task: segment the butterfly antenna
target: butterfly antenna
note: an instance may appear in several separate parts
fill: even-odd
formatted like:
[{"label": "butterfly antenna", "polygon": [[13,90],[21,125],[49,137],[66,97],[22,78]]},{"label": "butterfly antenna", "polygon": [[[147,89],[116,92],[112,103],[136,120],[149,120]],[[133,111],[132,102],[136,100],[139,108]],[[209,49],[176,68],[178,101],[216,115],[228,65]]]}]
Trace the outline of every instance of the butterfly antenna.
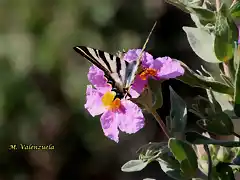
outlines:
[{"label": "butterfly antenna", "polygon": [[[141,61],[142,55],[150,38],[153,31],[154,30],[157,23],[157,22],[156,20],[146,40],[143,46],[139,56],[136,62],[136,66],[138,67]],[[124,97],[125,99],[127,95],[128,97],[130,94],[129,95],[130,87],[127,91],[127,92]]]},{"label": "butterfly antenna", "polygon": [[157,22],[156,20],[146,40],[142,48],[142,51],[141,51],[139,56],[137,60],[137,64],[140,64],[140,61],[142,57],[142,55],[144,51],[149,40],[153,31],[154,30],[157,23]]}]

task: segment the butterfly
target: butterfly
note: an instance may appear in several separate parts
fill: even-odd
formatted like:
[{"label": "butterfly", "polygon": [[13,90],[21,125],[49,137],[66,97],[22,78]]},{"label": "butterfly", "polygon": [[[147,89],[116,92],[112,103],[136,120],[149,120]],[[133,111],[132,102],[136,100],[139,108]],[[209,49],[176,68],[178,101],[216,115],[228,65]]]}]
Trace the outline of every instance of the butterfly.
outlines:
[{"label": "butterfly", "polygon": [[131,86],[134,81],[138,71],[141,64],[141,57],[142,59],[143,52],[150,37],[155,27],[157,22],[155,22],[150,32],[139,56],[137,60],[130,63],[124,60],[122,55],[116,56],[103,51],[88,47],[84,46],[77,46],[73,48],[76,52],[83,56],[86,59],[103,71],[105,76],[107,80],[107,83],[111,85],[112,89],[110,90],[116,92],[115,98],[117,98],[121,99],[126,97],[127,96],[131,97],[130,93],[129,95],[129,90]]}]

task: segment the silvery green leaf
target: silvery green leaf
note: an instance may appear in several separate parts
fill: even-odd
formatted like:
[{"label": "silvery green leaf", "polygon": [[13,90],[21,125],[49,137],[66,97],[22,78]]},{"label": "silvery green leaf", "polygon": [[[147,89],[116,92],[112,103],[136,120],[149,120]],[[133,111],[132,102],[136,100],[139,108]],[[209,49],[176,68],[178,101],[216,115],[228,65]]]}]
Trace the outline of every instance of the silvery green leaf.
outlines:
[{"label": "silvery green leaf", "polygon": [[220,63],[222,62],[218,60],[214,52],[214,48],[213,43],[214,45],[214,39],[213,35],[209,34],[208,32],[204,30],[199,28],[189,27],[184,26],[183,29],[185,32],[187,36],[188,41],[191,47],[196,54],[202,59],[210,63]]},{"label": "silvery green leaf", "polygon": [[140,171],[146,167],[148,163],[149,162],[145,162],[141,160],[131,160],[129,161],[122,166],[121,169],[123,172],[133,172]]},{"label": "silvery green leaf", "polygon": [[170,126],[169,128],[172,135],[173,133],[174,137],[176,136],[181,136],[178,138],[181,138],[183,134],[182,133],[184,132],[187,121],[187,106],[183,99],[171,88],[171,86],[169,87],[170,91],[170,100],[171,104],[170,117]]}]

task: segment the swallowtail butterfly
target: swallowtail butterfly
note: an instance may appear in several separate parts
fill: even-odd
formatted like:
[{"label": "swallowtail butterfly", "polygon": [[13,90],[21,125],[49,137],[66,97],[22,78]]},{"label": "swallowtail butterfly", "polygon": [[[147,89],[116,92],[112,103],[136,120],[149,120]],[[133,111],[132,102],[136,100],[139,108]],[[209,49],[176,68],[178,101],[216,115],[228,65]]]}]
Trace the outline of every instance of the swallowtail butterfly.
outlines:
[{"label": "swallowtail butterfly", "polygon": [[115,98],[119,98],[121,99],[127,96],[127,94],[130,98],[131,96],[128,92],[130,87],[134,81],[136,75],[138,71],[139,67],[141,63],[141,59],[143,52],[150,37],[155,27],[157,22],[155,22],[142,49],[142,50],[137,60],[130,63],[124,60],[123,57],[119,56],[115,56],[106,52],[92,48],[83,46],[77,46],[73,48],[73,49],[85,58],[96,66],[103,71],[108,81],[107,81],[112,87],[112,92],[113,90],[116,94]]}]

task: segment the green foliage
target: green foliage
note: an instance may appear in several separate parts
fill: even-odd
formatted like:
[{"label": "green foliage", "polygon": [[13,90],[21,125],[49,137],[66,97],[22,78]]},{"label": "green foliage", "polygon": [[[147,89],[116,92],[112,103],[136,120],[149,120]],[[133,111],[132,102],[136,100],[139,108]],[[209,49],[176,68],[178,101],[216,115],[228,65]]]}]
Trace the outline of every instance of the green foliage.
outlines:
[{"label": "green foliage", "polygon": [[183,99],[179,96],[174,91],[171,87],[169,87],[170,91],[170,96],[171,108],[170,112],[169,125],[168,127],[170,132],[173,137],[177,137],[179,138],[183,137],[184,130],[187,123],[187,109],[186,104]]},{"label": "green foliage", "polygon": [[195,87],[199,87],[205,89],[211,88],[213,90],[217,92],[223,93],[226,94],[233,95],[234,93],[233,89],[227,85],[217,81],[209,78],[205,76],[202,76],[196,73],[192,70],[185,64],[181,62],[181,64],[185,71],[184,75],[182,76],[177,77],[177,79],[191,86]]},{"label": "green foliage", "polygon": [[231,16],[234,18],[239,18],[240,16],[240,2],[239,1],[235,1],[237,2],[230,8]]},{"label": "green foliage", "polygon": [[213,115],[210,120],[210,116],[209,119],[202,119],[196,122],[202,128],[208,131],[209,132],[213,133],[217,135],[232,135],[232,134],[234,131],[233,123],[232,122],[228,115],[222,112],[223,113],[218,113]]},{"label": "green foliage", "polygon": [[235,69],[234,88],[235,86],[234,91],[235,89],[234,94],[234,111],[237,116],[240,117],[240,50],[238,45],[236,48],[235,46],[235,54],[234,61]]},{"label": "green foliage", "polygon": [[216,172],[218,173],[218,177],[221,177],[219,178],[226,180],[224,179],[228,180],[232,180],[235,179],[234,174],[232,169],[228,164],[224,163],[221,163],[220,161],[216,167]]},{"label": "green foliage", "polygon": [[[200,96],[193,101],[189,110],[200,118],[197,122],[198,126],[206,131],[219,136],[235,136],[240,137],[235,131],[235,127],[231,118],[240,117],[239,74],[239,66],[240,58],[238,45],[234,47],[239,37],[237,25],[235,21],[239,14],[240,10],[239,1],[235,2],[230,0],[222,1],[216,1],[220,3],[220,7],[215,1],[197,1],[194,5],[190,2],[179,0],[174,1],[170,1],[170,3],[180,8],[185,12],[190,14],[197,27],[183,27],[192,50],[202,59],[208,63],[212,63],[219,64],[219,73],[222,81],[203,69],[209,76],[207,77],[200,72],[196,73],[183,63],[181,63],[185,70],[185,74],[177,79],[191,86],[198,87],[206,89],[207,98]],[[188,172],[190,176],[192,175],[194,179],[200,179],[200,177],[194,177],[193,169],[196,170],[197,166],[196,157],[188,158],[195,153],[189,144],[191,144],[198,153],[202,146],[205,151],[204,155],[198,154],[198,164],[201,171],[212,179],[234,179],[234,173],[239,172],[239,168],[232,164],[234,158],[238,157],[239,152],[238,150],[240,146],[239,141],[219,140],[204,136],[197,132],[193,131],[185,132],[185,139],[188,143],[184,143],[184,141],[171,138],[169,140],[169,147],[175,158],[179,161],[181,172]],[[181,122],[182,116],[176,116],[178,120],[177,122]],[[171,103],[175,102],[183,102],[178,99],[174,101],[171,98]],[[170,117],[167,120],[168,126],[172,125],[168,121],[172,122]],[[183,145],[188,145],[188,152]],[[180,107],[184,108],[184,102]],[[186,160],[192,159],[192,163]],[[180,108],[179,115],[182,112]],[[188,164],[194,164],[194,167]]]},{"label": "green foliage", "polygon": [[[187,110],[195,114],[200,118],[196,123],[199,127],[212,134],[219,136],[230,136],[234,135],[240,137],[235,131],[234,125],[231,118],[236,118],[236,115],[240,117],[239,82],[239,66],[240,58],[238,45],[234,47],[239,35],[237,27],[234,20],[239,16],[239,1],[234,4],[229,0],[221,2],[220,7],[216,7],[215,1],[196,1],[174,0],[165,0],[169,3],[190,14],[197,27],[183,27],[192,50],[202,59],[208,63],[219,64],[219,69],[220,79],[214,76],[212,72],[208,72],[203,68],[204,73],[209,74],[205,77],[199,70],[197,74],[185,64],[180,62],[185,71],[184,75],[176,78],[179,80],[193,87],[198,87],[206,90],[207,98],[198,96],[192,103],[188,109],[185,102],[170,86],[170,96],[171,106],[170,115],[166,119],[166,124],[172,138],[168,138],[168,148],[165,147],[164,151],[156,150],[154,151],[157,156],[151,155],[152,159],[157,160],[164,172],[174,179],[202,179],[197,172],[200,170],[208,177],[214,179],[234,179],[234,173],[239,172],[240,170],[238,166],[233,164],[234,158],[238,157],[240,144],[239,141],[219,140],[205,136],[197,132],[193,131],[185,132],[187,117]],[[150,82],[150,88],[155,95],[155,99],[159,99],[158,105],[154,109],[162,107],[162,95],[160,87],[160,94],[156,93],[153,87],[154,83]],[[153,152],[151,146],[144,146],[144,152]],[[201,155],[199,152],[201,146],[205,149],[205,154]],[[145,160],[149,160],[149,156],[143,155],[140,159]],[[171,156],[168,151],[172,152]]]},{"label": "green foliage", "polygon": [[187,132],[186,134],[185,132],[186,138],[186,139],[189,143],[197,145],[203,144],[206,145],[212,144],[214,145],[218,145],[226,147],[240,147],[240,142],[236,141],[219,140],[215,140],[210,138],[208,138],[196,132]]},{"label": "green foliage", "polygon": [[150,141],[150,143],[143,146],[139,148],[137,152],[139,155],[139,159],[137,160],[131,160],[126,163],[122,166],[121,170],[125,172],[131,172],[140,171],[146,167],[150,162],[154,161],[158,161],[159,157],[161,159],[162,154],[164,154],[169,151],[168,150],[167,147],[167,143],[162,142],[160,143],[151,143]]},{"label": "green foliage", "polygon": [[194,13],[199,19],[201,21],[205,21],[205,22],[207,21],[208,23],[216,21],[215,20],[215,13],[213,11],[200,7],[192,7],[192,9]]},{"label": "green foliage", "polygon": [[162,91],[161,84],[163,82],[152,79],[149,79],[148,82],[149,87],[153,94],[153,98],[154,98],[152,109],[156,110],[157,109],[162,107],[163,103]]},{"label": "green foliage", "polygon": [[216,14],[215,31],[214,50],[217,58],[221,61],[226,61],[230,60],[233,56],[233,52],[234,42],[238,40],[238,30],[228,11],[227,6],[223,3],[220,9]]},{"label": "green foliage", "polygon": [[180,165],[181,172],[182,176],[188,178],[195,177],[196,172],[198,167],[197,164],[197,157],[192,147],[188,144],[183,141],[175,139],[176,138],[170,138],[168,144],[169,148],[173,154],[175,158],[179,161]]},{"label": "green foliage", "polygon": [[187,38],[190,45],[193,50],[199,57],[208,62],[213,63],[218,63],[222,62],[218,59],[217,58],[213,50],[213,42],[214,44],[213,37],[214,39],[213,35],[212,35],[205,30],[204,29],[189,27],[183,27],[183,29],[187,35]]},{"label": "green foliage", "polygon": [[131,172],[140,171],[146,167],[148,163],[149,162],[145,162],[141,160],[131,160],[129,161],[122,166],[121,170],[124,172]]},{"label": "green foliage", "polygon": [[217,154],[217,157],[216,157],[219,161],[224,162],[228,162],[229,161],[229,157],[230,155],[229,150],[225,147],[220,146]]},{"label": "green foliage", "polygon": [[167,162],[159,160],[160,161],[158,161],[161,168],[168,176],[174,179],[179,180],[185,180],[186,178],[181,176],[181,172],[180,169],[172,168],[171,168]]}]

